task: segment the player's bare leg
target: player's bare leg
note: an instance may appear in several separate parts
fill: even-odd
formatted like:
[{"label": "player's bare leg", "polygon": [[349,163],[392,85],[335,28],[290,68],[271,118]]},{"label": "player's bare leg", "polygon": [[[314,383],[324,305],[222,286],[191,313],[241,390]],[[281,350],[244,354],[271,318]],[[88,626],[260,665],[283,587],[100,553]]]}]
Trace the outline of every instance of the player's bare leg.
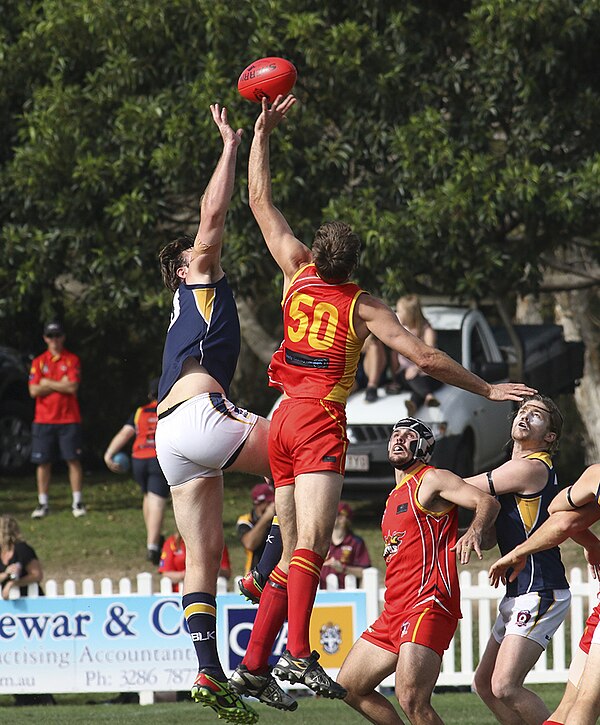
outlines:
[{"label": "player's bare leg", "polygon": [[581,680],[587,659],[587,654],[578,647],[573,655],[569,670],[568,679],[563,696],[559,704],[549,719],[558,723],[565,723],[568,715],[577,697],[579,690],[579,684]]},{"label": "player's bare leg", "polygon": [[43,494],[47,495],[49,491],[49,486],[51,478],[52,464],[50,463],[40,463],[36,469],[36,478],[38,494]]},{"label": "player's bare leg", "polygon": [[564,694],[559,704],[554,712],[550,716],[548,719],[553,722],[560,723],[565,723],[569,713],[575,702],[579,691],[571,681],[567,681]]},{"label": "player's bare leg", "polygon": [[297,475],[294,493],[297,528],[297,548],[305,548],[310,549],[325,557],[328,551],[334,526],[343,483],[343,477],[337,473],[324,471],[315,473]]},{"label": "player's bare leg", "polygon": [[[517,702],[516,692],[517,688],[532,695],[534,699],[533,705],[534,709],[541,705],[541,709],[533,722],[539,725],[548,717],[548,710],[541,700],[529,690],[523,688],[523,682],[528,672],[539,658],[542,649],[535,641],[528,644],[535,644],[537,654],[531,663],[524,652],[523,657],[523,662],[507,659],[506,655],[511,648],[504,645],[509,638],[527,641],[520,637],[516,638],[511,635],[503,639],[502,646],[498,644],[494,638],[490,637],[480,662],[475,673],[474,683],[475,690],[488,707],[495,714],[497,720],[504,725],[529,725],[529,721],[524,718],[522,713],[513,708],[513,704]],[[503,657],[499,657],[501,648],[503,649]],[[520,680],[520,686],[516,683]]]},{"label": "player's bare leg", "polygon": [[543,648],[536,642],[517,635],[506,635],[501,643],[492,678],[492,690],[495,696],[521,718],[528,725],[540,725],[549,716],[550,712],[540,697],[524,686],[524,680],[543,652]]},{"label": "player's bare leg", "polygon": [[428,647],[410,642],[401,645],[399,652],[396,673],[395,693],[402,708],[413,725],[443,725],[443,722],[431,705],[431,697],[440,672],[441,664],[441,658],[438,653]]},{"label": "player's bare leg", "polygon": [[185,484],[171,487],[174,513],[177,527],[186,545],[186,567],[183,588],[184,593],[191,591],[204,591],[215,594],[217,578],[224,544],[222,520],[223,502],[223,476],[206,478],[197,478]]},{"label": "player's bare leg", "polygon": [[296,476],[294,495],[296,514],[297,544],[290,561],[288,581],[288,638],[287,647],[273,671],[276,676],[294,683],[303,683],[317,694],[327,697],[341,699],[346,695],[345,690],[329,677],[318,663],[318,653],[310,650],[309,631],[310,618],[319,581],[321,568],[330,543],[344,477],[334,472],[318,472]]},{"label": "player's bare leg", "polygon": [[83,471],[81,461],[77,459],[66,460],[68,469],[68,473],[71,489],[73,493],[81,492],[83,485]]},{"label": "player's bare leg", "polygon": [[159,544],[167,500],[164,498],[152,492],[147,492],[143,498],[143,516],[146,528],[147,536],[147,546],[156,546]]},{"label": "player's bare leg", "polygon": [[361,638],[356,641],[343,663],[337,678],[338,683],[348,691],[344,701],[369,721],[378,725],[402,725],[402,720],[390,701],[375,689],[380,683],[384,679],[395,671],[398,659],[396,655]]},{"label": "player's bare leg", "polygon": [[295,485],[289,485],[275,488],[275,508],[280,525],[283,549],[281,558],[278,567],[286,573],[289,571],[289,563],[293,552],[297,546],[297,527],[296,518],[295,489]]},{"label": "player's bare leg", "polygon": [[171,488],[176,523],[186,546],[186,568],[183,586],[183,598],[182,603],[187,623],[198,658],[199,672],[192,689],[192,697],[198,702],[215,710],[219,717],[231,722],[254,724],[258,718],[257,713],[246,705],[230,687],[219,660],[216,642],[216,584],[224,543],[222,520],[223,502],[223,479],[220,475],[215,477],[197,478],[184,484]]},{"label": "player's bare leg", "polygon": [[226,469],[229,471],[236,471],[263,476],[269,476],[271,475],[268,457],[267,443],[269,427],[269,421],[259,416],[256,424],[244,444],[239,454],[233,464]]},{"label": "player's bare leg", "polygon": [[600,645],[592,643],[586,662],[577,697],[565,721],[565,725],[596,725],[600,716]]}]

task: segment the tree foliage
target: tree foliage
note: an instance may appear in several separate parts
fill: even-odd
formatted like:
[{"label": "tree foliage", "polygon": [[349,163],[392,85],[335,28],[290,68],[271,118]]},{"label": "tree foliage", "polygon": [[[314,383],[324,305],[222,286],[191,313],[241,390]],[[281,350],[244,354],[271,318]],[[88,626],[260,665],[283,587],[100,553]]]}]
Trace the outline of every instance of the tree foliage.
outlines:
[{"label": "tree foliage", "polygon": [[171,236],[197,224],[198,200],[219,153],[219,141],[207,108],[212,101],[227,105],[233,125],[245,128],[248,137],[240,156],[239,180],[228,218],[225,265],[231,280],[268,320],[276,309],[279,279],[246,205],[245,161],[257,108],[236,94],[236,77],[252,58],[280,54],[297,64],[299,106],[273,140],[272,162],[275,197],[298,236],[309,244],[312,230],[324,217],[348,219],[364,238],[362,283],[389,298],[407,289],[481,296],[537,288],[543,255],[569,245],[575,237],[584,238],[598,260],[600,82],[597,71],[600,14],[597,0],[457,0],[397,3],[386,0],[361,0],[348,4],[294,0],[260,0],[232,5],[218,0],[2,0],[0,38],[0,218],[3,265],[0,271],[0,329],[5,340],[32,347],[43,319],[63,315],[87,346],[89,357],[109,359],[98,373],[130,381],[157,368],[170,299],[161,286],[156,263],[157,251]]}]

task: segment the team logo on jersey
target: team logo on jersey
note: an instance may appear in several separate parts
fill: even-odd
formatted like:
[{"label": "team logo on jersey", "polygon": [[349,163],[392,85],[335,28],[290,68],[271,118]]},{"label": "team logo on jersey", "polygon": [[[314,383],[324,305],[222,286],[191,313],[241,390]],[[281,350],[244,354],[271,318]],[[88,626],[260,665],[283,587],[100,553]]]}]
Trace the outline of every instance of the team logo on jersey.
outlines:
[{"label": "team logo on jersey", "polygon": [[396,512],[397,515],[403,513],[405,513],[408,509],[408,503],[404,503],[402,504],[401,504],[397,507]]},{"label": "team logo on jersey", "polygon": [[405,637],[408,633],[410,625],[410,621],[404,621],[401,627],[401,637]]},{"label": "team logo on jersey", "polygon": [[396,554],[402,542],[402,540],[406,533],[406,531],[401,532],[394,532],[387,536],[384,540],[384,549],[383,556],[387,563],[395,554]]},{"label": "team logo on jersey", "polygon": [[530,620],[532,616],[530,611],[526,610],[520,610],[516,618],[517,626],[522,627],[526,626]]},{"label": "team logo on jersey", "polygon": [[328,654],[335,654],[339,650],[341,643],[341,630],[339,626],[330,622],[328,622],[321,627],[320,632],[320,642],[324,650]]}]

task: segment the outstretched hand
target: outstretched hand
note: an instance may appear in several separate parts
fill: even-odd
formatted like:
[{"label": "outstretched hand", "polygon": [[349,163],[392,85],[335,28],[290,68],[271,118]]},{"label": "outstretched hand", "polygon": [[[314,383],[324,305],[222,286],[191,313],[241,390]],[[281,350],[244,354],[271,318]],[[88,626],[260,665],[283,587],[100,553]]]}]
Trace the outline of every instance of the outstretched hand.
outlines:
[{"label": "outstretched hand", "polygon": [[231,143],[237,148],[241,142],[243,131],[240,129],[234,131],[229,124],[228,120],[227,109],[217,104],[211,104],[210,108],[213,119],[219,130],[224,144]]},{"label": "outstretched hand", "polygon": [[488,574],[491,585],[497,588],[500,582],[506,583],[508,569],[512,570],[507,580],[512,583],[517,577],[520,572],[524,569],[527,558],[526,556],[517,556],[512,552],[497,560],[489,569]]},{"label": "outstretched hand", "polygon": [[263,98],[261,102],[261,112],[255,124],[255,133],[263,133],[268,135],[285,117],[288,112],[296,102],[296,99],[291,93],[285,97],[278,95],[269,109],[267,98]]},{"label": "outstretched hand", "polygon": [[490,391],[487,397],[489,400],[496,401],[512,400],[516,401],[520,401],[527,396],[536,394],[537,390],[521,383],[504,383],[494,384],[490,386]]}]

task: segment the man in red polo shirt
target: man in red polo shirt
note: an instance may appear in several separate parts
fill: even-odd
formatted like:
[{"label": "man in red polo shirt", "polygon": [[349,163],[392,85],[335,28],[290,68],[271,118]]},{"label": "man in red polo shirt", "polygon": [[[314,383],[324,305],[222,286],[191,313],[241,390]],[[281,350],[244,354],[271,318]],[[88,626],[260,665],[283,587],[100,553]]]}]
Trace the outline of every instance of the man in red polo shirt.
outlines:
[{"label": "man in red polo shirt", "polygon": [[32,513],[32,518],[44,518],[49,512],[48,493],[53,461],[60,459],[66,460],[73,497],[72,512],[75,517],[85,516],[86,512],[82,499],[81,434],[81,416],[76,395],[80,381],[80,358],[64,348],[65,334],[60,322],[51,322],[45,325],[43,338],[48,350],[33,360],[29,377],[29,390],[31,397],[35,399],[35,415],[32,430],[32,462],[38,466],[36,472],[38,495],[38,505]]}]

